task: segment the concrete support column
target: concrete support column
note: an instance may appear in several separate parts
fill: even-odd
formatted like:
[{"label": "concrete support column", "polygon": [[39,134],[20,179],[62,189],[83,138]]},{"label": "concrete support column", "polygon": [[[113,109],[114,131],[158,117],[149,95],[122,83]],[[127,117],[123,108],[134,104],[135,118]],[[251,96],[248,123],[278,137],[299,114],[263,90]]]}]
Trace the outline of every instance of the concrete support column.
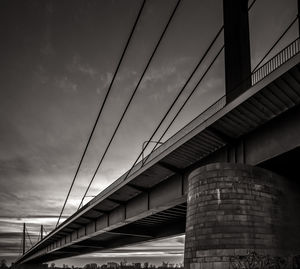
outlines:
[{"label": "concrete support column", "polygon": [[248,0],[223,0],[224,35],[225,49],[225,72],[226,88],[227,102],[229,102],[251,86],[251,79],[250,75],[251,73],[250,50],[249,32],[248,13]]},{"label": "concrete support column", "polygon": [[264,169],[242,164],[216,163],[204,166],[193,171],[189,176],[188,203],[187,214],[184,265],[185,269],[235,268],[230,264],[236,255],[242,255],[246,256],[249,251],[254,251],[260,255],[270,255],[267,257],[284,257],[300,254],[299,198],[295,203],[290,201],[292,191],[288,186],[288,180]]}]

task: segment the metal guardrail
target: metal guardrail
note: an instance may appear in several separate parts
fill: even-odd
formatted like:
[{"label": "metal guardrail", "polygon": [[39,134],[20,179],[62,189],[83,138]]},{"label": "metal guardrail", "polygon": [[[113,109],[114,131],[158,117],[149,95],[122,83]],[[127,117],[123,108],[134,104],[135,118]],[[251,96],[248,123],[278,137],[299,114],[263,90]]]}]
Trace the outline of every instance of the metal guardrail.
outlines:
[{"label": "metal guardrail", "polygon": [[[292,58],[300,52],[300,39],[299,37],[289,44],[258,69],[251,73],[251,85],[253,86],[262,80],[282,65],[290,59]],[[197,117],[204,119],[200,121],[202,122],[206,120],[221,109],[227,104],[226,100],[228,96],[224,95],[204,111]],[[234,93],[235,91],[234,89],[230,94]]]},{"label": "metal guardrail", "polygon": [[264,78],[294,56],[299,53],[300,49],[300,39],[298,38],[288,45],[277,54],[273,57],[271,59],[258,69],[252,73],[251,78],[252,86],[254,85]]},{"label": "metal guardrail", "polygon": [[[253,86],[262,80],[290,59],[292,58],[300,52],[300,39],[299,37],[289,44],[258,69],[251,73],[250,78],[251,76],[251,86]],[[228,95],[225,94],[206,109],[193,120],[189,124],[193,122],[196,118],[198,123],[202,123],[204,122],[224,107],[226,106],[227,102],[226,102]],[[159,148],[163,144],[167,142],[170,138],[164,142],[160,146],[156,147]],[[234,93],[235,91],[234,89],[230,94]],[[130,174],[134,174],[136,171],[134,171]],[[176,132],[172,137],[177,134]]]}]

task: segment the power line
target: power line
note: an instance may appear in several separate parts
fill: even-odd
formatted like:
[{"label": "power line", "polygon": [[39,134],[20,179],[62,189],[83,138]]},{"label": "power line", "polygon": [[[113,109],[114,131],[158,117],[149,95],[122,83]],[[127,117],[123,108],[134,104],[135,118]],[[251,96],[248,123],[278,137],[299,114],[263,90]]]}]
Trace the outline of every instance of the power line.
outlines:
[{"label": "power line", "polygon": [[95,122],[93,126],[92,130],[89,136],[88,141],[85,147],[84,151],[82,155],[74,176],[72,182],[65,200],[61,211],[57,222],[56,227],[58,226],[60,220],[71,191],[79,171],[84,158],[86,153],[92,137],[94,133],[95,129],[97,125],[107,99],[110,92],[113,84],[122,62],[128,47],[131,39],[136,28],[136,26],[138,22],[143,9],[145,5],[146,0],[143,0],[142,4],[140,8],[137,16],[128,38],[120,59],[117,66],[110,84],[105,96]]},{"label": "power line", "polygon": [[178,0],[173,10],[165,27],[153,51],[139,80],[137,84],[123,113],[120,119],[108,144],[92,177],[87,188],[78,208],[79,209],[80,208],[93,181],[102,163],[111,144],[114,138],[123,119],[141,83],[146,73],[159,46],[172,20],[181,1],[182,0]]}]

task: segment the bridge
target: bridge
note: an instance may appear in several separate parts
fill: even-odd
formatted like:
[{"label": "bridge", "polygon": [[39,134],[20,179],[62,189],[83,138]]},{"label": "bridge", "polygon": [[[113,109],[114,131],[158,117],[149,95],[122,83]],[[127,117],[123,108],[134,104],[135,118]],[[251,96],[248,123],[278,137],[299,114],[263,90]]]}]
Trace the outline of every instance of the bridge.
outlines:
[{"label": "bridge", "polygon": [[[248,249],[273,256],[300,255],[300,200],[299,192],[300,122],[300,38],[296,39],[263,65],[251,72],[250,67],[249,44],[247,14],[240,15],[248,1],[242,1],[238,4],[233,1],[224,1],[224,22],[226,94],[168,140],[162,144],[106,189],[86,204],[20,257],[16,262],[21,268],[33,268],[33,265],[57,259],[103,250],[180,234],[186,234],[185,251],[185,268],[228,268],[232,256],[245,254]],[[232,36],[241,30],[246,34],[239,35],[240,40],[232,40]],[[238,20],[239,30],[235,25]]]}]

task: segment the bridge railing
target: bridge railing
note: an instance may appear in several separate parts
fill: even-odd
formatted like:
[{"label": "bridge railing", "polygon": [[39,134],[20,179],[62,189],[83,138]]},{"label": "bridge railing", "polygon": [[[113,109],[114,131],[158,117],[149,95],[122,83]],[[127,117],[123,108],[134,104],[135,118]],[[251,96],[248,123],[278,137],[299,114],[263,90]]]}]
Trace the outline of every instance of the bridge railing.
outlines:
[{"label": "bridge railing", "polygon": [[283,64],[294,56],[299,53],[300,49],[300,39],[298,38],[288,45],[273,57],[267,62],[258,69],[251,74],[251,78],[252,86],[254,85],[264,78]]},{"label": "bridge railing", "polygon": [[[300,52],[300,41],[299,37],[284,48],[259,68],[251,73],[251,82],[252,86],[259,82],[294,56]],[[226,100],[228,99],[228,95],[225,94],[211,105],[205,110],[197,117],[197,122],[200,123],[205,121],[216,113],[223,108],[227,104]],[[234,89],[230,94],[234,93]]]},{"label": "bridge railing", "polygon": [[[253,86],[262,80],[282,65],[300,52],[300,39],[299,37],[285,47],[279,52],[264,64],[256,70],[255,70],[250,74],[251,84]],[[206,109],[188,124],[191,127],[188,129],[193,129],[193,125],[201,123],[200,124],[204,122],[224,107],[225,107],[227,103],[228,95],[225,94],[217,100]],[[180,130],[161,144],[157,145],[156,149],[160,148],[160,147],[168,142],[171,138],[177,134]],[[142,167],[137,166],[132,172],[131,175],[138,171]],[[229,94],[234,94],[235,90],[234,90]]]},{"label": "bridge railing", "polygon": [[[284,48],[258,69],[251,73],[251,85],[253,86],[263,79],[278,68],[283,64],[296,55],[300,52],[300,39],[299,37]],[[226,100],[228,99],[228,95],[225,94],[211,105],[205,110],[197,117],[197,122],[200,123],[205,121],[216,113],[223,108],[227,104]],[[234,93],[235,91],[234,89],[230,94]]]}]

